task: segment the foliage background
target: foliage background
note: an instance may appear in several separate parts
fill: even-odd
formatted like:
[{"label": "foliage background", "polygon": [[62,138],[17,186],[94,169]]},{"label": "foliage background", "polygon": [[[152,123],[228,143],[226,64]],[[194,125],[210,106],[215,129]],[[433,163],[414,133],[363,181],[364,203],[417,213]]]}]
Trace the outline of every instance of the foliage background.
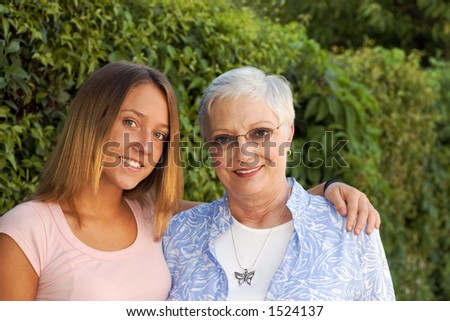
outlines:
[{"label": "foliage background", "polygon": [[[14,0],[0,5],[0,213],[4,213],[33,192],[43,166],[55,144],[71,100],[79,87],[93,71],[107,62],[123,59],[144,63],[159,69],[168,75],[178,95],[185,167],[185,195],[187,199],[209,201],[221,196],[222,190],[201,147],[197,119],[198,101],[209,82],[224,71],[244,65],[254,65],[270,73],[283,74],[293,85],[297,115],[293,157],[288,172],[308,187],[332,177],[339,177],[367,193],[382,215],[382,236],[399,300],[450,300],[450,222],[449,215],[450,65],[447,61],[449,55],[450,9],[446,1],[291,1],[287,0],[251,1],[200,0],[196,1],[171,0],[125,1],[115,0],[58,2],[39,0],[31,2]],[[349,141],[340,151],[348,166],[334,162],[331,151],[339,140]],[[328,148],[318,150],[314,142],[320,142]]]}]

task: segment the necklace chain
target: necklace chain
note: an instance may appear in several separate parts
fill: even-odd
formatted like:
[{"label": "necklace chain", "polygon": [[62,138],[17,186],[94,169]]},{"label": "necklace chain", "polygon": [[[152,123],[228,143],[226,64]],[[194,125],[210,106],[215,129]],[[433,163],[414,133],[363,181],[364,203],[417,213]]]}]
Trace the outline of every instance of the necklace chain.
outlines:
[{"label": "necklace chain", "polygon": [[239,266],[244,270],[251,270],[256,264],[273,230],[276,224],[281,217],[281,215],[284,211],[286,207],[286,205],[285,205],[280,212],[277,219],[275,220],[262,245],[255,259],[252,264],[249,268],[244,268],[241,263],[240,261],[238,252],[234,236],[233,230],[233,226],[231,226],[231,234],[234,248],[237,261]]},{"label": "necklace chain", "polygon": [[[235,276],[238,280],[240,286],[246,282],[249,286],[256,271],[248,271],[254,268],[273,230],[287,207],[286,203],[279,213],[276,219],[272,225],[255,259],[252,264],[249,268],[244,268],[241,263],[240,260],[235,240],[233,230],[233,224],[230,229],[234,250],[238,265],[244,271],[243,273],[235,272]],[[288,198],[293,190],[291,188]]]}]

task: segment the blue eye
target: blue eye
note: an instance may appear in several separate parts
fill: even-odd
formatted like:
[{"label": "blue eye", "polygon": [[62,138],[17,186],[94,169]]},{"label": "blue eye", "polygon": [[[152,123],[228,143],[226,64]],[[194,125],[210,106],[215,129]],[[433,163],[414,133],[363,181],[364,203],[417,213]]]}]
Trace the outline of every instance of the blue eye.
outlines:
[{"label": "blue eye", "polygon": [[272,134],[273,130],[268,128],[255,128],[248,133],[249,139],[254,142],[263,141],[269,138],[270,138],[271,134]]},{"label": "blue eye", "polygon": [[211,140],[221,145],[227,145],[236,141],[236,139],[234,136],[228,135],[219,135]]},{"label": "blue eye", "polygon": [[153,135],[155,138],[161,141],[167,141],[167,136],[169,136],[165,134],[160,132],[155,132]]},{"label": "blue eye", "polygon": [[126,127],[130,127],[134,128],[137,127],[137,123],[133,120],[129,119],[125,119],[124,118],[123,123]]}]

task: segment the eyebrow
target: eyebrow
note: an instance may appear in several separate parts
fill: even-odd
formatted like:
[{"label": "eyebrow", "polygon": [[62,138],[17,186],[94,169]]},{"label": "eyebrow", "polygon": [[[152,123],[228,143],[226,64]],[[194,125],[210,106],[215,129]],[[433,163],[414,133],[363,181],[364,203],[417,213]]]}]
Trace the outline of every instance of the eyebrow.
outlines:
[{"label": "eyebrow", "polygon": [[[146,118],[144,117],[148,117],[147,116],[138,111],[137,111],[133,109],[124,109],[120,110],[120,113],[125,112],[131,112],[135,114],[139,117]],[[169,130],[170,128],[169,124],[161,123],[158,125],[164,128]]]},{"label": "eyebrow", "polygon": [[145,117],[145,115],[140,112],[137,111],[133,109],[122,109],[120,110],[121,114],[123,112],[131,112],[135,114],[140,117]]},{"label": "eyebrow", "polygon": [[[271,126],[273,124],[269,121],[263,120],[264,121],[260,121],[252,124],[249,126],[253,128],[249,129],[251,130],[255,129],[261,126],[269,125],[270,122]],[[218,129],[214,129],[214,130],[210,132],[212,133],[224,131],[222,132],[229,132],[229,130],[227,129],[220,128]]]}]

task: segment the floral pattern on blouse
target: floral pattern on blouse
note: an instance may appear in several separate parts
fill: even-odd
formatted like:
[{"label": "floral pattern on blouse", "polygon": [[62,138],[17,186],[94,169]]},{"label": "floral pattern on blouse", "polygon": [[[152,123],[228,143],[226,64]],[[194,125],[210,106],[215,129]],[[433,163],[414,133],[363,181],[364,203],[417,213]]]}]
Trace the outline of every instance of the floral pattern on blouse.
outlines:
[{"label": "floral pattern on blouse", "polygon": [[[379,232],[375,229],[370,236],[363,231],[357,236],[345,229],[346,218],[340,215],[332,204],[323,197],[308,194],[293,178],[287,178],[293,189],[287,205],[292,214],[294,222],[294,232],[289,242],[282,262],[272,279],[265,300],[296,300],[300,301],[327,300],[395,300],[393,284]],[[175,215],[163,238],[163,248],[172,278],[172,287],[168,300],[227,300],[228,284],[227,276],[216,258],[214,244],[215,240],[231,226],[232,220],[226,194],[221,198],[209,204],[203,204]]]}]

